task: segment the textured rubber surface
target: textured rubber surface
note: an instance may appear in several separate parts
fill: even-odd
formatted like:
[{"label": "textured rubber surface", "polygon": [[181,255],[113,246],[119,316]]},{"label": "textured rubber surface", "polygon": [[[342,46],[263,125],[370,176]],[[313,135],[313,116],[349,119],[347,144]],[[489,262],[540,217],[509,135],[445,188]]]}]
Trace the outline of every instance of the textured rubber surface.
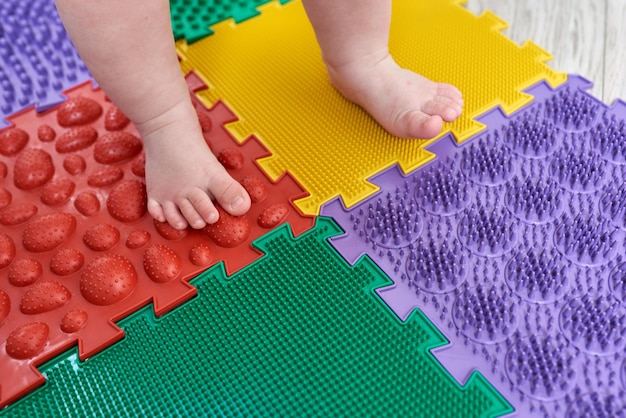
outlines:
[{"label": "textured rubber surface", "polygon": [[62,91],[90,79],[90,75],[74,48],[66,33],[58,16],[53,0],[34,0],[30,1],[4,0],[0,2],[0,128],[7,125],[5,117],[34,104],[38,110],[44,110],[65,100]]},{"label": "textured rubber surface", "polygon": [[[257,7],[268,2],[268,0],[173,0],[170,3],[170,12],[174,36],[176,40],[184,38],[187,42],[192,43],[213,33],[210,26],[227,19],[231,18],[238,23],[248,19],[259,15]],[[285,3],[290,0],[281,0],[281,3]]]},{"label": "textured rubber surface", "polygon": [[294,240],[286,224],[254,242],[266,255],[232,277],[227,277],[218,265],[191,282],[198,288],[198,297],[157,320],[148,308],[120,322],[127,338],[85,363],[80,362],[75,354],[69,353],[42,368],[49,380],[46,386],[4,411],[0,416],[60,416],[70,412],[77,416],[113,415],[138,416],[155,414],[189,416],[368,416],[481,417],[498,416],[510,411],[510,407],[479,374],[474,374],[464,387],[459,387],[427,351],[446,342],[418,310],[404,324],[380,301],[373,289],[390,283],[372,261],[365,258],[351,268],[325,240],[341,232],[331,220],[319,217],[316,227]]},{"label": "textured rubber surface", "polygon": [[392,169],[373,180],[383,189],[379,194],[347,211],[337,199],[323,208],[322,214],[333,217],[347,233],[331,242],[351,263],[366,253],[394,280],[395,286],[380,290],[381,297],[401,318],[418,305],[452,343],[436,352],[436,356],[461,383],[477,369],[514,405],[518,417],[626,417],[624,397],[626,390],[626,245],[626,103],[618,101],[611,109],[584,91],[591,83],[572,75],[567,83],[552,91],[544,82],[529,90],[537,102],[507,118],[497,109],[480,119],[489,130],[458,147],[448,136],[430,147],[439,159],[406,177]]},{"label": "textured rubber surface", "polygon": [[[626,361],[624,354],[625,212],[625,104],[610,109],[580,90],[586,82],[575,77],[554,93],[546,84],[524,93],[524,89],[544,78],[554,88],[567,78],[542,64],[550,56],[530,42],[518,47],[499,32],[505,24],[490,12],[478,17],[464,10],[460,0],[395,1],[390,50],[401,64],[433,79],[457,84],[465,93],[464,117],[446,127],[439,142],[399,140],[384,133],[363,111],[342,99],[328,84],[317,46],[300,3],[258,5],[266,1],[197,3],[192,0],[171,2],[176,35],[197,43],[177,42],[182,67],[188,73],[190,87],[211,109],[198,108],[200,121],[215,152],[257,199],[250,214],[225,225],[230,234],[214,231],[178,233],[149,219],[144,208],[143,157],[132,125],[87,83],[68,92],[69,102],[37,116],[30,104],[43,111],[65,99],[63,92],[89,77],[60,24],[51,0],[0,2],[0,124],[6,116],[17,125],[0,133],[0,407],[24,397],[0,413],[4,416],[139,415],[150,413],[236,415],[340,415],[497,416],[515,411],[514,416],[625,417]],[[319,218],[316,230],[308,232],[314,221],[290,205],[294,198],[303,212],[316,215],[325,202],[340,197],[322,210],[351,232],[333,242],[355,267],[349,267],[325,240],[341,232],[333,222]],[[215,20],[235,18],[215,26],[216,34],[201,41]],[[187,281],[218,263],[197,281],[199,295]],[[534,94],[539,101],[510,118],[505,116],[530,103]],[[419,306],[441,330],[440,334],[415,306]],[[396,282],[390,287],[383,270]],[[382,187],[383,192],[359,204]]]},{"label": "textured rubber surface", "polygon": [[[406,174],[434,157],[422,148],[430,141],[406,140],[390,136],[361,109],[342,98],[329,84],[313,32],[300,2],[294,1],[282,6],[275,2],[261,7],[262,16],[237,25],[227,21],[214,26],[216,34],[190,45],[181,40],[177,45],[184,71],[194,69],[212,87],[200,96],[207,105],[223,99],[241,120],[229,128],[238,140],[255,133],[273,155],[258,162],[272,179],[289,171],[311,195],[295,203],[305,214],[318,214],[321,204],[339,195],[348,208],[378,190],[366,179],[397,162]],[[544,78],[554,86],[566,80],[566,75],[554,72],[542,63],[550,56],[530,42],[520,47],[500,33],[505,24],[491,13],[476,17],[454,1],[446,0],[425,1],[399,0],[394,2],[390,48],[397,62],[434,80],[455,84],[465,94],[464,114],[454,123],[445,126],[444,132],[452,132],[460,142],[484,128],[474,118],[498,105],[510,113],[533,99],[521,91]]]},{"label": "textured rubber surface", "polygon": [[[0,406],[5,405],[44,381],[32,368],[78,342],[81,359],[90,357],[124,336],[110,321],[125,317],[154,300],[156,315],[161,315],[191,298],[196,292],[186,281],[222,260],[230,273],[246,266],[261,255],[249,245],[255,239],[281,223],[289,222],[297,235],[312,227],[315,219],[302,216],[291,204],[291,200],[302,196],[303,190],[287,176],[273,184],[253,162],[268,153],[253,138],[238,145],[225,130],[223,124],[237,119],[221,102],[208,111],[198,102],[197,109],[206,140],[232,175],[248,188],[253,199],[252,209],[244,216],[234,217],[223,213],[218,222],[200,231],[188,229],[178,232],[167,225],[156,222],[147,214],[142,143],[126,117],[87,83],[68,92],[68,101],[42,114],[30,110],[11,117],[14,126],[0,131],[0,321]],[[190,75],[187,80],[193,90],[204,88],[198,79]]]}]

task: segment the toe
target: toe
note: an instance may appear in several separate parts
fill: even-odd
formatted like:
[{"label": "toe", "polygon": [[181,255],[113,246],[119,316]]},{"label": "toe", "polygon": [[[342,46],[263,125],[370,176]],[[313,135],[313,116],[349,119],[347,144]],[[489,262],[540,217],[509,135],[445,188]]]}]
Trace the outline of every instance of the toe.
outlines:
[{"label": "toe", "polygon": [[181,230],[187,228],[187,222],[180,212],[178,206],[171,202],[166,202],[162,204],[163,210],[166,220],[170,226],[176,229]]},{"label": "toe", "polygon": [[149,214],[155,219],[159,222],[165,222],[166,220],[164,212],[162,206],[155,199],[149,198],[147,204],[147,209]]},{"label": "toe", "polygon": [[206,222],[198,212],[194,206],[189,200],[186,199],[179,202],[178,206],[181,213],[191,227],[195,229],[200,229],[206,226]]},{"label": "toe", "polygon": [[224,169],[214,177],[212,183],[211,192],[222,208],[232,215],[237,216],[242,215],[247,212],[251,204],[250,198],[244,187],[230,176]]},{"label": "toe", "polygon": [[447,104],[450,107],[454,109],[457,114],[456,117],[460,116],[464,105],[464,101],[461,93],[456,87],[449,85],[445,85],[439,88],[435,96],[434,100],[440,102]]},{"label": "toe", "polygon": [[407,133],[406,137],[425,139],[429,139],[438,135],[441,131],[443,126],[443,122],[441,117],[437,115],[429,115],[417,110],[413,110],[405,114],[402,119],[403,124]]},{"label": "toe", "polygon": [[211,224],[216,222],[219,218],[219,214],[213,203],[207,193],[199,189],[196,189],[190,193],[188,197],[188,200],[191,204],[194,210],[200,217],[204,222]]},{"label": "toe", "polygon": [[462,109],[456,102],[446,97],[441,96],[434,99],[425,105],[423,109],[425,113],[432,115],[436,115],[440,116],[443,120],[447,122],[451,122],[458,118],[461,115]]},{"label": "toe", "polygon": [[447,97],[462,105],[463,101],[462,94],[460,90],[454,86],[449,84],[439,83],[437,90],[437,95]]}]

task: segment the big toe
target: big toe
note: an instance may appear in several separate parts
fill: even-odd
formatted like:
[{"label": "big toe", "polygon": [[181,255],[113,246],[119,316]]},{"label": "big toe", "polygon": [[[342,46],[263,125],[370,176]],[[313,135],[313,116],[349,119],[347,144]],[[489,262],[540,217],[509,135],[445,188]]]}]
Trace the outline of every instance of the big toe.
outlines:
[{"label": "big toe", "polygon": [[250,198],[244,187],[238,182],[231,177],[225,172],[225,171],[214,179],[213,186],[210,191],[222,208],[232,215],[237,216],[242,215],[247,212],[251,204]]},{"label": "big toe", "polygon": [[396,121],[396,130],[399,134],[395,135],[407,138],[413,138],[428,139],[433,138],[441,132],[443,126],[443,122],[441,117],[437,115],[429,115],[418,110],[413,110],[406,113]]}]

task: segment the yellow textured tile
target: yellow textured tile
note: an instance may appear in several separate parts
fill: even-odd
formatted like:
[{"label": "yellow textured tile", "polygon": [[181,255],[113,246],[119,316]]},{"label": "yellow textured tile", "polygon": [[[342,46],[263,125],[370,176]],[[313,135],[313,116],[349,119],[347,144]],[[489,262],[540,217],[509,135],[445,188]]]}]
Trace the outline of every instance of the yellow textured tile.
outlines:
[{"label": "yellow textured tile", "polygon": [[[271,3],[261,8],[261,16],[236,25],[227,21],[214,26],[214,35],[190,45],[181,40],[177,45],[183,71],[193,70],[210,86],[199,95],[208,107],[222,99],[238,116],[240,120],[228,127],[239,142],[254,133],[273,155],[257,162],[275,180],[288,170],[311,195],[295,202],[305,214],[317,215],[322,204],[339,195],[348,208],[378,190],[366,179],[397,163],[406,174],[435,157],[423,148],[432,141],[400,139],[387,134],[361,109],[342,98],[329,84],[314,35],[301,3],[295,0],[285,5]],[[507,25],[491,12],[478,17],[464,9],[460,0],[394,0],[390,48],[397,62],[434,80],[453,83],[463,91],[465,103],[464,115],[452,124],[446,124],[442,133],[452,132],[460,143],[484,128],[475,121],[476,117],[498,104],[509,114],[533,99],[520,91],[543,79],[555,86],[566,80],[565,74],[555,72],[543,64],[551,56],[530,42],[520,47],[498,32]]]}]

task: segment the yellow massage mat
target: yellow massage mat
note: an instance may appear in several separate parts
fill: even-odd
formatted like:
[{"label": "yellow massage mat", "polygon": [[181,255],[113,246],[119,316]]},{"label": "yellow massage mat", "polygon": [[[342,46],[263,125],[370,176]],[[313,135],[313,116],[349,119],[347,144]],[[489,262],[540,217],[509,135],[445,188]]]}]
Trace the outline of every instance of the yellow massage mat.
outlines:
[{"label": "yellow massage mat", "polygon": [[[240,119],[228,127],[239,142],[254,134],[267,148],[272,155],[257,161],[274,181],[288,171],[310,195],[297,201],[296,205],[306,214],[317,215],[322,204],[339,195],[348,208],[374,193],[378,189],[366,179],[397,163],[406,174],[435,157],[423,148],[433,141],[400,139],[389,135],[359,107],[346,100],[329,84],[314,33],[300,1],[293,1],[284,5],[274,2],[261,7],[259,17],[237,24],[229,20],[213,26],[215,34],[189,45],[184,40],[177,43],[183,72],[194,71],[210,86],[198,95],[208,107],[222,99]],[[389,49],[399,64],[434,80],[454,84],[464,93],[465,111],[457,121],[445,125],[442,134],[451,132],[460,143],[484,128],[475,118],[499,105],[508,115],[533,99],[522,91],[543,79],[554,87],[566,80],[566,74],[554,72],[543,63],[551,56],[530,41],[519,47],[500,32],[507,25],[490,11],[478,17],[465,9],[460,0],[394,0]]]}]

